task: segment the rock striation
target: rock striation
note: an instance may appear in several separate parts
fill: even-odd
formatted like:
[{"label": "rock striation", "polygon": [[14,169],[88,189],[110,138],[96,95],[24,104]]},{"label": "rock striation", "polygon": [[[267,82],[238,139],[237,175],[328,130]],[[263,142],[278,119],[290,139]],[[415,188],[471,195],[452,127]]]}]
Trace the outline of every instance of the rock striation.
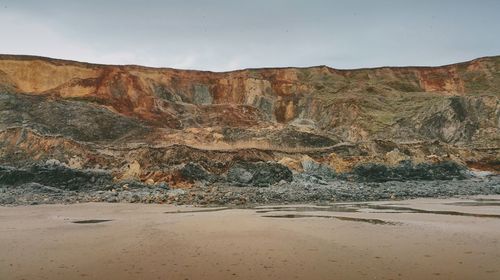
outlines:
[{"label": "rock striation", "polygon": [[[292,181],[295,173],[319,182],[336,179],[364,181],[459,179],[466,178],[466,169],[499,174],[500,167],[500,57],[486,57],[466,62],[438,67],[386,67],[367,69],[341,70],[328,67],[247,69],[228,72],[215,72],[142,67],[133,65],[101,65],[31,56],[0,55],[0,166],[1,185],[17,178],[16,185],[30,183],[19,179],[29,173],[39,185],[49,184],[38,177],[47,171],[65,182],[52,183],[51,187],[86,188],[92,178],[107,186],[131,180],[147,185],[165,184],[175,188],[188,188],[199,182],[248,186],[265,186]],[[62,180],[70,175],[75,177],[72,183]],[[55,160],[63,166],[45,166]]]}]

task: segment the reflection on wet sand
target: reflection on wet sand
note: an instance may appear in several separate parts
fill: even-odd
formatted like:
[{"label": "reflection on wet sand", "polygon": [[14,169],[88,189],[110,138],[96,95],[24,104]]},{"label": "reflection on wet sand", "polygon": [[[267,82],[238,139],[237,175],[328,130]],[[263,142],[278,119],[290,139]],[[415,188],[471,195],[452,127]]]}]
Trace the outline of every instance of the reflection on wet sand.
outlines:
[{"label": "reflection on wet sand", "polygon": [[203,208],[191,210],[181,210],[177,209],[176,211],[171,211],[163,212],[166,214],[173,214],[192,213],[198,213],[211,212],[215,212],[222,211],[230,209],[231,208],[224,207],[220,207],[222,208]]},{"label": "reflection on wet sand", "polygon": [[324,215],[315,215],[293,214],[285,214],[283,215],[273,215],[263,216],[261,217],[272,218],[323,218],[336,219],[340,220],[345,221],[364,222],[373,224],[390,225],[396,225],[398,224],[394,222],[390,222],[378,219],[353,218],[353,217],[332,216]]},{"label": "reflection on wet sand", "polygon": [[500,206],[500,202],[493,201],[489,201],[479,200],[478,201],[474,201],[458,202],[453,202],[448,204],[448,205],[465,206]]},{"label": "reflection on wet sand", "polygon": [[107,222],[112,221],[113,220],[99,219],[91,219],[87,220],[80,220],[74,221],[71,223],[80,224],[93,224]]},{"label": "reflection on wet sand", "polygon": [[0,279],[52,279],[56,280],[89,279],[223,279],[454,279],[500,279],[500,218],[499,196],[470,199],[421,199],[395,202],[337,203],[318,205],[280,205],[245,208],[201,208],[188,206],[92,203],[68,205],[49,205],[14,207],[0,207]]},{"label": "reflection on wet sand", "polygon": [[[383,204],[369,203],[333,203],[326,205],[314,205],[284,206],[260,206],[248,208],[236,208],[237,209],[244,209],[253,210],[257,213],[262,214],[268,213],[283,212],[345,212],[354,213],[362,211],[364,213],[384,213],[388,214],[403,213],[409,213],[432,214],[440,215],[467,216],[482,218],[500,218],[500,214],[492,214],[470,213],[457,211],[428,210],[403,206],[405,203],[387,203]],[[445,203],[443,205],[460,206],[500,206],[499,200],[491,199],[477,199],[470,201],[461,201]],[[193,210],[181,210],[165,212],[167,214],[200,213],[207,212],[215,212],[236,209],[222,206],[221,208],[204,208]],[[299,217],[301,218],[312,217],[343,218],[335,216],[307,215],[286,214],[284,215],[268,215],[262,217],[291,218]],[[363,219],[349,219],[344,220],[359,221],[363,222]],[[387,223],[385,220],[380,222]]]},{"label": "reflection on wet sand", "polygon": [[484,218],[500,218],[500,214],[488,214],[470,213],[454,211],[427,210],[407,207],[403,207],[384,205],[371,205],[366,208],[375,209],[385,210],[389,210],[402,211],[398,213],[413,213],[428,214],[443,215],[462,216],[466,216]]},{"label": "reflection on wet sand", "polygon": [[306,212],[314,211],[315,212],[319,211],[330,212],[357,212],[358,207],[348,204],[333,204],[328,206],[283,206],[263,207],[255,208],[257,213],[263,213],[287,211]]}]

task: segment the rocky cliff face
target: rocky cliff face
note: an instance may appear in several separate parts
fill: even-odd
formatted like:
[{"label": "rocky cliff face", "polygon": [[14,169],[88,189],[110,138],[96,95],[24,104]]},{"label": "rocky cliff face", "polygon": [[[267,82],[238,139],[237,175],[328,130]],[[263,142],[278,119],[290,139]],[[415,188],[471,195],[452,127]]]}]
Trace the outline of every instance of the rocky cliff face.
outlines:
[{"label": "rocky cliff face", "polygon": [[74,168],[101,168],[111,170],[116,178],[131,177],[145,181],[165,181],[182,186],[184,179],[179,171],[183,164],[193,162],[216,175],[227,171],[235,162],[270,161],[282,162],[295,170],[304,156],[328,165],[340,172],[350,171],[354,166],[367,162],[394,165],[403,160],[417,163],[450,160],[478,169],[500,172],[500,57],[489,57],[441,67],[385,67],[373,69],[339,70],[324,66],[303,68],[250,69],[220,73],[134,66],[117,66],[99,65],[37,57],[0,55],[0,164],[18,166],[54,159]]}]

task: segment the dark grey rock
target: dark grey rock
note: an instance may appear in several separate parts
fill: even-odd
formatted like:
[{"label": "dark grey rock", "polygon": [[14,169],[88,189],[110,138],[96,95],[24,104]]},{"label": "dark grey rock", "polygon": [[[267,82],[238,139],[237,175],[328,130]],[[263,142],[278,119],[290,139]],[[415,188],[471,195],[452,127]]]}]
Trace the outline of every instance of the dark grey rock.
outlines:
[{"label": "dark grey rock", "polygon": [[301,162],[303,170],[307,174],[316,177],[320,179],[327,180],[335,178],[336,175],[335,172],[330,166],[316,162],[312,160],[305,160]]},{"label": "dark grey rock", "polygon": [[137,194],[132,194],[134,195],[131,195],[128,201],[128,202],[132,203],[136,203],[141,201],[141,197]]},{"label": "dark grey rock", "polygon": [[119,189],[125,188],[137,190],[139,189],[150,188],[150,186],[140,181],[136,180],[123,180],[110,185],[108,185],[103,188],[104,189],[106,190]]},{"label": "dark grey rock", "polygon": [[37,193],[61,193],[63,190],[59,188],[48,186],[43,185],[35,182],[31,182],[22,185],[18,187],[26,190],[30,190]]},{"label": "dark grey rock", "polygon": [[169,190],[170,188],[170,186],[165,182],[161,182],[157,184],[154,186],[158,189],[165,190]]},{"label": "dark grey rock", "polygon": [[6,205],[15,203],[16,201],[15,197],[10,195],[6,195],[8,196],[0,196],[0,204]]},{"label": "dark grey rock", "polygon": [[227,179],[228,182],[233,183],[239,186],[244,186],[248,185],[261,187],[273,185],[281,181],[291,182],[293,179],[293,174],[286,166],[273,162],[239,162],[234,165],[228,170]]},{"label": "dark grey rock", "polygon": [[87,102],[81,101],[55,99],[44,96],[39,96],[20,94],[10,94],[3,91],[0,95],[0,123],[7,124],[12,127],[28,124],[29,128],[47,134],[56,134],[63,135],[76,140],[83,141],[95,141],[112,140],[117,139],[126,135],[141,135],[151,130],[136,119],[123,116],[112,112],[104,108],[92,105]]},{"label": "dark grey rock", "polygon": [[234,182],[242,184],[248,184],[252,181],[253,177],[252,173],[243,168],[237,167],[232,167],[228,172],[227,177],[230,182]]},{"label": "dark grey rock", "polygon": [[187,180],[192,181],[190,182],[199,181],[203,181],[203,180],[207,181],[212,179],[212,175],[200,165],[196,163],[191,162],[186,164],[180,169],[180,171],[182,176]]},{"label": "dark grey rock", "polygon": [[356,166],[350,174],[343,175],[343,179],[350,179],[365,182],[376,182],[399,181],[425,180],[429,181],[434,180],[441,180],[466,179],[468,176],[466,170],[466,168],[454,162],[448,161],[434,164],[424,163],[417,164],[415,165],[408,161],[404,161],[395,167],[391,167],[381,164],[370,163]]},{"label": "dark grey rock", "polygon": [[[74,169],[61,165],[50,163],[48,164],[34,164],[25,168],[17,168],[6,166],[0,166],[0,180],[1,184],[13,187],[20,186],[27,183],[37,183],[41,185],[55,187],[61,189],[70,190],[91,189],[95,187],[95,185],[104,185],[112,182],[112,177],[110,172],[99,170],[84,170]],[[94,183],[90,178],[93,178]]]}]

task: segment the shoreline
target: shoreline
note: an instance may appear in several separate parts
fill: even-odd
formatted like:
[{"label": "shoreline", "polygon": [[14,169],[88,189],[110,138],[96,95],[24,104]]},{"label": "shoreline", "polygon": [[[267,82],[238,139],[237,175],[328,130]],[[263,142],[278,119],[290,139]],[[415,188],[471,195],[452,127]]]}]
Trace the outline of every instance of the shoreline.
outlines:
[{"label": "shoreline", "polygon": [[118,185],[104,189],[85,189],[77,191],[72,191],[54,187],[46,186],[36,183],[30,183],[14,187],[6,186],[0,186],[0,205],[71,204],[89,202],[104,202],[115,203],[120,202],[154,204],[211,206],[246,206],[280,204],[315,203],[348,202],[361,202],[391,200],[400,200],[418,198],[442,198],[465,197],[476,195],[491,195],[500,194],[500,176],[494,176],[487,178],[479,179],[431,181],[408,181],[404,182],[392,181],[379,183],[373,182],[368,183],[333,180],[326,182],[308,183],[300,182],[283,182],[267,187],[243,187],[215,184],[209,185],[198,183],[188,189],[170,189],[163,186],[151,186],[128,184]]},{"label": "shoreline", "polygon": [[[8,279],[142,279],[316,279],[495,279],[500,277],[498,266],[500,259],[500,195],[472,197],[468,199],[415,199],[411,200],[361,203],[336,203],[320,206],[310,204],[261,206],[251,209],[220,209],[151,204],[112,203],[86,203],[66,205],[46,205],[11,207],[1,207],[0,238],[0,275]],[[463,216],[452,213],[472,214]]]}]

